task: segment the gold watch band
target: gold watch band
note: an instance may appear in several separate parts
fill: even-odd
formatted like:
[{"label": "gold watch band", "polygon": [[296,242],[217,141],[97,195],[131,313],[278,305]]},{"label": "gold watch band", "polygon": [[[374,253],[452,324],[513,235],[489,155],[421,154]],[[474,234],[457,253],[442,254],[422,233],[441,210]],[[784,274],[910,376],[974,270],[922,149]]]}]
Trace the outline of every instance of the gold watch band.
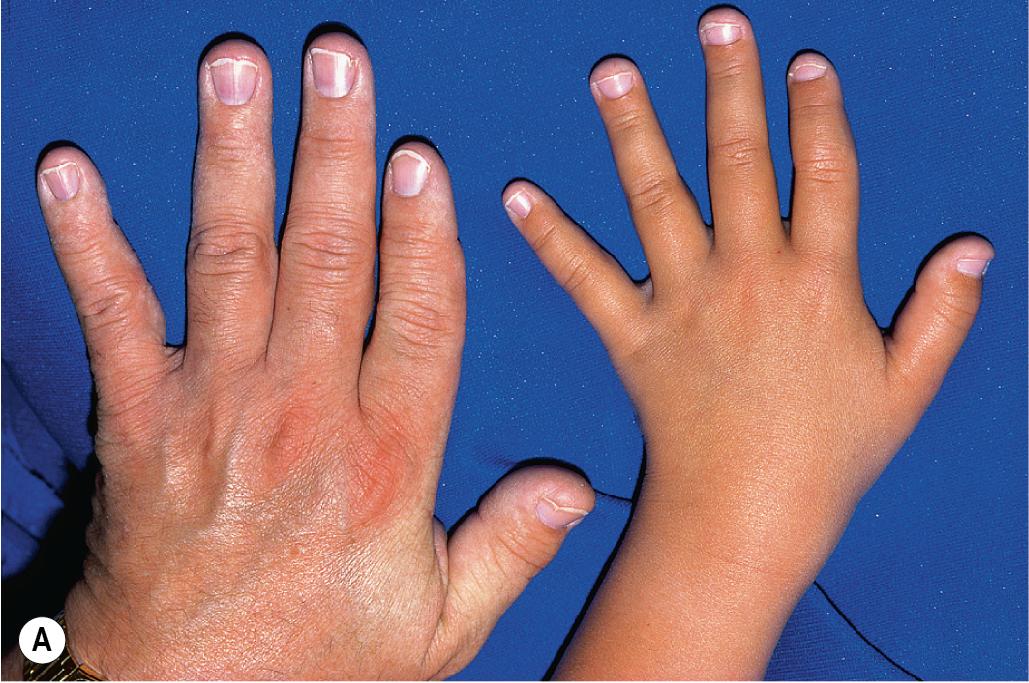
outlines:
[{"label": "gold watch band", "polygon": [[[26,658],[23,671],[24,679],[30,681],[36,680],[45,681],[94,681],[103,679],[86,665],[76,662],[70,653],[67,644],[60,657],[54,661],[44,664],[33,663]],[[54,617],[62,629],[67,633],[63,612]]]}]

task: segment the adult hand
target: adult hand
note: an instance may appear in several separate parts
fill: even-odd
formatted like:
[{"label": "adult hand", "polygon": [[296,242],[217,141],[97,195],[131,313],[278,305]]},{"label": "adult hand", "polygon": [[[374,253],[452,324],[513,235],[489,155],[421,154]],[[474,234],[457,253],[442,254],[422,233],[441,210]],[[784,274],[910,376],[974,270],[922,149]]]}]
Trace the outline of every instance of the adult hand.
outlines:
[{"label": "adult hand", "polygon": [[449,538],[433,515],[435,491],[458,379],[465,310],[464,272],[447,169],[430,145],[411,143],[396,148],[385,172],[378,294],[372,338],[363,344],[375,297],[376,193],[374,97],[370,58],[358,41],[341,33],[316,38],[303,58],[303,111],[290,204],[280,254],[275,243],[271,72],[257,46],[233,39],[209,50],[198,72],[200,124],[187,269],[188,325],[185,347],[167,347],[162,311],[130,246],[112,219],[100,175],[84,154],[73,148],[52,149],[39,165],[38,192],[54,249],[82,322],[99,399],[96,452],[102,466],[84,575],[66,600],[69,647],[77,659],[109,678],[416,678],[450,676],[474,656],[502,612],[555,553],[569,528],[593,507],[593,493],[581,476],[553,467],[524,468],[505,478]]}]

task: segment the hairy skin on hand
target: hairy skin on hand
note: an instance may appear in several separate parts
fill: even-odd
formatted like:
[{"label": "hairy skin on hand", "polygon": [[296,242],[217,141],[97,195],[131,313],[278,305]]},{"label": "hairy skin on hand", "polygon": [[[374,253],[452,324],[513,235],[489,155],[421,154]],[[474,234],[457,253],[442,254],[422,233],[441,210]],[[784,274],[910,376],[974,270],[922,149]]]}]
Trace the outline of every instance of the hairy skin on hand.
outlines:
[{"label": "hairy skin on hand", "polygon": [[[377,239],[374,90],[368,54],[355,38],[329,32],[314,39],[304,56],[303,117],[281,250],[275,246],[271,71],[259,47],[237,39],[217,44],[203,59],[198,76],[200,121],[187,271],[188,337],[183,347],[167,346],[161,309],[128,242],[114,223],[99,173],[82,151],[66,147],[51,150],[41,162],[37,189],[54,248],[81,320],[98,394],[97,454],[101,467],[83,577],[66,600],[69,649],[78,660],[108,678],[161,679],[303,678],[313,679],[446,677],[460,670],[478,651],[497,619],[557,550],[569,528],[593,507],[593,492],[581,476],[554,466],[525,467],[504,478],[449,536],[433,515],[435,493],[458,380],[465,316],[464,269],[446,165],[430,145],[411,141],[396,148],[385,171],[377,296],[374,272]],[[364,335],[375,302],[375,325],[366,347]]]},{"label": "hairy skin on hand", "polygon": [[836,71],[823,56],[808,52],[795,57],[787,76],[795,186],[789,221],[782,221],[768,143],[758,51],[750,23],[736,10],[718,7],[701,17],[699,31],[707,66],[708,167],[713,226],[705,226],[694,198],[679,177],[638,69],[626,58],[609,58],[596,65],[589,82],[609,137],[618,171],[651,271],[648,280],[638,285],[537,187],[519,180],[504,191],[504,203],[513,222],[597,329],[641,417],[648,461],[629,529],[589,611],[558,670],[558,676],[588,678],[760,678],[787,617],[836,544],[858,502],[902,444],[933,397],[973,321],[981,296],[981,278],[994,251],[985,239],[969,235],[949,241],[928,260],[892,329],[882,332],[863,302],[857,259],[858,165]]}]

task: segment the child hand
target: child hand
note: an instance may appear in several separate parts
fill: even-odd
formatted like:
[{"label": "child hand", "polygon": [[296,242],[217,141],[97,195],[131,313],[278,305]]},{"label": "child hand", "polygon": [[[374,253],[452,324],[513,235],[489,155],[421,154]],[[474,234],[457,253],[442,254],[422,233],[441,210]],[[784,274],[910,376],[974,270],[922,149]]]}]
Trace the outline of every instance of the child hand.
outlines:
[{"label": "child hand", "polygon": [[[519,180],[505,189],[504,203],[514,223],[597,329],[641,416],[647,459],[638,504],[622,547],[563,666],[562,674],[592,677],[689,676],[760,676],[786,616],[834,547],[856,504],[912,430],[933,397],[973,321],[980,299],[982,277],[994,251],[985,239],[968,235],[946,243],[928,260],[892,329],[882,332],[863,302],[857,259],[858,165],[836,71],[822,55],[804,52],[793,61],[787,75],[795,188],[789,221],[782,221],[768,143],[757,44],[744,15],[721,7],[707,13],[698,24],[707,66],[707,135],[712,228],[706,227],[693,197],[680,180],[638,70],[626,58],[605,59],[592,72],[589,84],[607,129],[618,171],[652,273],[639,286],[538,188]],[[655,647],[674,636],[676,648]],[[661,589],[662,599],[640,599]]]}]

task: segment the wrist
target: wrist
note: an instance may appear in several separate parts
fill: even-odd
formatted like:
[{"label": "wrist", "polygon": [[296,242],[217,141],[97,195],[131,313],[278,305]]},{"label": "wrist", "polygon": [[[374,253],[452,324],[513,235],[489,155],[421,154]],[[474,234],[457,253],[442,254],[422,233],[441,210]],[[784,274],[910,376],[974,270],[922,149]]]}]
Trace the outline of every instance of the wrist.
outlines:
[{"label": "wrist", "polygon": [[[645,480],[629,526],[601,587],[558,672],[558,678],[631,678],[669,678],[689,680],[743,680],[763,678],[763,669],[793,608],[809,584],[806,567],[766,562],[754,548],[755,541],[740,535],[726,535],[707,514],[684,503],[691,490],[679,488],[677,498],[665,497],[663,492]],[[593,652],[615,651],[618,655],[598,665]],[[672,647],[672,642],[690,642],[690,648]],[[669,643],[669,647],[654,649],[653,643]]]},{"label": "wrist", "polygon": [[112,653],[116,655],[121,639],[110,630],[107,619],[92,599],[85,595],[88,590],[81,581],[72,590],[65,601],[64,618],[67,651],[77,662],[96,672],[99,678],[110,680],[123,678],[117,666],[118,657],[111,658]]},{"label": "wrist", "polygon": [[803,591],[812,582],[837,543],[857,502],[839,491],[819,485],[820,476],[813,476],[810,468],[793,466],[813,459],[768,454],[760,459],[742,457],[724,448],[698,454],[696,443],[688,451],[652,448],[648,442],[647,463],[632,524],[645,524],[655,529],[653,536],[682,547],[683,552],[719,565],[742,581],[750,574],[780,588]]}]

